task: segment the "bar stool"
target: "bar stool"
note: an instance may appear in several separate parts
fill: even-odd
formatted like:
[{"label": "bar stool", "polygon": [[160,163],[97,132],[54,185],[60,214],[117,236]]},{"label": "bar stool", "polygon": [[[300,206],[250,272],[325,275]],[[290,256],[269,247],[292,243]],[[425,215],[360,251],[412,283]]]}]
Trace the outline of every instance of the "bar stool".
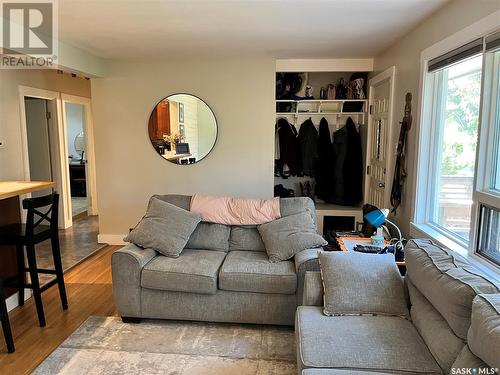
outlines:
[{"label": "bar stool", "polygon": [[[0,227],[0,245],[11,245],[16,246],[17,260],[17,280],[13,282],[9,279],[4,280],[4,285],[10,287],[17,287],[19,291],[19,306],[24,305],[24,288],[32,289],[39,321],[41,328],[46,325],[41,293],[57,283],[59,290],[63,310],[67,309],[68,305],[63,275],[58,232],[58,212],[59,194],[55,192],[49,195],[23,200],[23,208],[28,210],[26,224],[13,224]],[[55,269],[39,269],[36,262],[35,245],[47,239],[51,240],[52,253]],[[38,274],[51,274],[57,277],[40,288]],[[30,273],[31,284],[25,283],[25,271]],[[28,268],[25,267],[24,248],[25,246],[28,263]],[[38,209],[46,208],[45,214]],[[42,225],[45,220],[50,225]],[[35,221],[35,214],[38,219]]]},{"label": "bar stool", "polygon": [[11,331],[9,318],[6,304],[5,295],[3,289],[2,281],[0,278],[0,318],[6,343],[8,352],[12,354],[15,350],[15,348],[12,333]]}]

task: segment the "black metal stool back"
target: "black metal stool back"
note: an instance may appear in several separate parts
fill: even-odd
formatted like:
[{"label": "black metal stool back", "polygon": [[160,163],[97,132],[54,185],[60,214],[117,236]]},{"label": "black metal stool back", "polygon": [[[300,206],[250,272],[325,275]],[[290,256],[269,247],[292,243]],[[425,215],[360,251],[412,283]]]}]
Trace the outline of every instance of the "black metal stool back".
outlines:
[{"label": "black metal stool back", "polygon": [[[25,230],[26,241],[29,242],[34,239],[34,235],[38,226],[41,225],[46,225],[45,222],[49,223],[50,230],[46,237],[48,238],[52,235],[57,235],[58,229],[59,193],[53,192],[52,194],[44,196],[32,198],[23,199],[23,208],[27,209],[26,232]],[[38,209],[48,207],[48,209],[44,212]]]},{"label": "black metal stool back", "polygon": [[[24,305],[24,289],[28,287],[32,289],[40,325],[42,327],[46,325],[45,316],[41,297],[41,293],[56,284],[58,285],[62,306],[65,311],[68,307],[68,304],[64,282],[63,271],[60,249],[58,227],[58,222],[59,194],[55,192],[48,195],[40,197],[30,198],[23,200],[23,208],[27,209],[27,219],[25,225],[20,225],[20,229],[7,228],[7,232],[16,233],[14,236],[7,234],[12,244],[16,246],[18,274],[17,283],[11,283],[3,282],[7,286],[14,286],[18,288],[18,299],[20,307]],[[38,268],[36,256],[35,245],[50,238],[53,260],[55,269],[46,269]],[[40,286],[38,274],[47,274],[54,275],[57,277]],[[29,272],[31,283],[27,284],[25,281],[25,272]],[[28,268],[25,267],[25,259],[24,246],[26,249],[26,256],[28,263]]]}]

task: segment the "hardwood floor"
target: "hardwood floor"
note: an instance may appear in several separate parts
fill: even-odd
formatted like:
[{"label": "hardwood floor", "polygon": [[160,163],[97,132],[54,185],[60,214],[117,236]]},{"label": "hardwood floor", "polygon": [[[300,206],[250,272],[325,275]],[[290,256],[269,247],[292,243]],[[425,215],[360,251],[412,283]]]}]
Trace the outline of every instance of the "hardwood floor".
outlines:
[{"label": "hardwood floor", "polygon": [[[66,229],[59,229],[59,236],[63,269],[66,271],[99,249],[103,248],[106,245],[97,243],[98,229],[98,216],[87,216],[86,214],[73,219],[73,225]],[[37,263],[40,268],[54,269],[52,254],[52,249],[50,239],[37,244],[36,249]],[[40,280],[43,285],[51,276],[40,275]]]},{"label": "hardwood floor", "polygon": [[111,267],[111,254],[121,246],[107,246],[70,270],[65,275],[65,280],[69,303],[69,309],[63,312],[57,287],[54,286],[42,294],[47,324],[43,329],[39,327],[33,299],[29,299],[23,307],[19,307],[11,311],[9,315],[14,337],[16,352],[12,354],[7,354],[4,338],[0,329],[0,374],[28,374],[83,323],[90,316],[112,316],[116,314],[112,290]]}]

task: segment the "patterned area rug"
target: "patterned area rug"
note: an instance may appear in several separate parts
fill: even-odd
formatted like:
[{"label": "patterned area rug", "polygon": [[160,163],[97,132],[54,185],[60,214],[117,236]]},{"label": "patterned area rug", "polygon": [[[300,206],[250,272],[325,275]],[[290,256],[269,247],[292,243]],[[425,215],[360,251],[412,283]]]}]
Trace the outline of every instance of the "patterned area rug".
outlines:
[{"label": "patterned area rug", "polygon": [[296,374],[294,333],[292,328],[285,327],[170,321],[144,320],[139,324],[124,324],[119,317],[91,317],[64,342],[35,370],[34,374],[151,374],[190,375],[194,374],[219,375],[234,374],[239,375]]}]

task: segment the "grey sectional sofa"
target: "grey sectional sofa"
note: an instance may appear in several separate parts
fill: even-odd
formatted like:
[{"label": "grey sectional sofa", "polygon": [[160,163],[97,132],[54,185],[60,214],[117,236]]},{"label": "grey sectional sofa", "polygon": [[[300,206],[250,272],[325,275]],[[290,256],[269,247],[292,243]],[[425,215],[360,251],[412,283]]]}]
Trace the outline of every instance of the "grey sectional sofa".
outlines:
[{"label": "grey sectional sofa", "polygon": [[[302,292],[304,274],[308,270],[318,270],[317,249],[308,249],[296,255],[294,259],[277,263],[270,263],[259,233],[255,226],[230,226],[201,222],[191,236],[179,258],[164,257],[151,249],[145,249],[129,244],[113,254],[112,262],[113,289],[118,312],[126,322],[140,318],[148,318],[288,325],[293,325],[296,308]],[[309,212],[315,224],[316,218],[314,203],[308,198],[287,198],[280,201],[281,217],[305,211]],[[164,195],[156,197],[189,211],[191,197],[182,195]]]},{"label": "grey sectional sofa", "polygon": [[406,284],[411,320],[395,316],[326,316],[322,313],[323,299],[323,286],[319,272],[307,272],[305,279],[303,306],[298,307],[296,318],[297,361],[300,375],[359,374],[384,373],[417,374],[466,373],[461,371],[482,368],[482,372],[469,372],[473,374],[485,373],[492,374],[491,368],[500,368],[500,286],[497,282],[483,275],[464,258],[455,253],[437,246],[428,240],[412,240],[405,249],[407,270]]}]

